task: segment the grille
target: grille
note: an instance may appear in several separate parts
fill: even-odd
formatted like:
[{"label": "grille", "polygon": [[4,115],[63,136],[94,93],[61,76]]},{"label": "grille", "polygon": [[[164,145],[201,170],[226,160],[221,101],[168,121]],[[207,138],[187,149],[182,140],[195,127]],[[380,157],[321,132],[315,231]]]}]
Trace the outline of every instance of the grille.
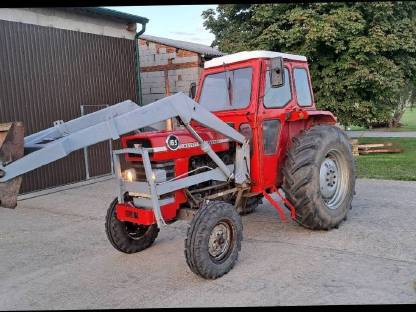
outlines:
[{"label": "grille", "polygon": [[[166,171],[167,180],[173,179],[174,175],[174,161],[151,161],[152,170],[153,169],[162,169]],[[136,163],[131,163],[131,167],[135,168],[136,172],[136,180],[138,181],[142,181],[142,182],[146,181],[146,176],[144,166],[142,162],[134,162]]]},{"label": "grille", "polygon": [[[151,165],[153,170],[156,169],[162,169],[166,171],[166,174],[167,180],[174,178],[174,161],[151,161]],[[136,173],[136,181],[145,182],[147,181],[144,166],[142,162],[133,162],[135,163],[130,163],[130,167],[135,169]],[[164,199],[172,197],[173,193],[169,193],[162,195],[158,198],[163,199]]]}]

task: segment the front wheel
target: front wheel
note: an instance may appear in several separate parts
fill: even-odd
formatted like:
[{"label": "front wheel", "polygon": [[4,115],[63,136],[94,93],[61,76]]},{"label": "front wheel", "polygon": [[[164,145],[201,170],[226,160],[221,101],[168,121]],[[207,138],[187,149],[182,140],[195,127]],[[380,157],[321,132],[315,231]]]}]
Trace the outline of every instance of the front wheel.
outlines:
[{"label": "front wheel", "polygon": [[115,249],[125,253],[135,253],[144,250],[152,245],[158,235],[159,229],[156,224],[151,225],[149,226],[136,224],[134,223],[121,221],[116,218],[115,208],[119,200],[116,197],[110,205],[107,211],[105,226],[107,237],[108,239]]},{"label": "front wheel", "polygon": [[324,125],[319,125],[307,130],[302,134],[293,139],[293,143],[287,154],[287,158],[283,170],[283,183],[282,187],[287,197],[296,208],[297,220],[303,226],[313,229],[330,229],[336,227],[346,218],[348,210],[351,206],[355,185],[355,177],[354,162],[350,144],[347,137],[342,130],[334,126]]},{"label": "front wheel", "polygon": [[261,204],[262,200],[262,196],[259,196],[255,197],[250,197],[245,199],[245,203],[244,201],[238,208],[237,206],[237,212],[242,216],[250,214],[254,212],[258,206],[259,205]]},{"label": "front wheel", "polygon": [[196,274],[207,279],[215,279],[220,277],[230,271],[234,266],[241,248],[242,234],[242,221],[240,216],[236,210],[231,204],[221,201],[211,201],[199,209],[191,222],[187,232],[187,237],[185,241],[185,255],[187,263],[191,270]]}]

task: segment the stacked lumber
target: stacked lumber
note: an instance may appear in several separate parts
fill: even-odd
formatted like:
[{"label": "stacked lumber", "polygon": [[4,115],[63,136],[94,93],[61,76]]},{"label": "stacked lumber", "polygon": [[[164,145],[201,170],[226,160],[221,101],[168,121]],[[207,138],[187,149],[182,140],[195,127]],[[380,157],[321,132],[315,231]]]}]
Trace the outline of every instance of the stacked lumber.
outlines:
[{"label": "stacked lumber", "polygon": [[398,148],[394,147],[392,143],[375,143],[371,144],[361,144],[357,146],[358,148],[358,152],[360,155],[364,155],[372,153],[399,153],[403,151],[401,148]]},{"label": "stacked lumber", "polygon": [[352,139],[348,140],[350,141],[352,148],[352,153],[354,157],[359,156],[358,143],[358,139]]}]

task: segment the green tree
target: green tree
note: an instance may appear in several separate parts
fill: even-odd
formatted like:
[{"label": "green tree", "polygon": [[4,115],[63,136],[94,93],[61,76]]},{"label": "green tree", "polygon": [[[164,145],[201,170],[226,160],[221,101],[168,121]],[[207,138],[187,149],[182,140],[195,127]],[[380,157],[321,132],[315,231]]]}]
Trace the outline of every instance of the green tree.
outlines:
[{"label": "green tree", "polygon": [[400,100],[404,93],[415,88],[416,80],[416,2],[369,2],[363,3],[254,4],[219,5],[215,11],[211,9],[203,12],[204,26],[215,35],[214,45],[224,52],[231,53],[247,50],[260,49],[307,55],[318,107],[332,111],[343,125],[378,126],[392,125],[392,117],[396,115]]}]

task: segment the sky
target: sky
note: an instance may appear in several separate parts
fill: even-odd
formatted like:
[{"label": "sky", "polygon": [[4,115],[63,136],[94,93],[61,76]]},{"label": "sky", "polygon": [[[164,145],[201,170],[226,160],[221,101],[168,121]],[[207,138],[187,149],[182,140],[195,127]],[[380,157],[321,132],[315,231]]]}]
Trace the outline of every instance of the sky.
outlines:
[{"label": "sky", "polygon": [[211,8],[215,9],[218,5],[163,5],[161,6],[117,6],[107,7],[107,8],[145,17],[149,19],[149,22],[146,26],[145,34],[173,39],[186,41],[208,45],[210,46],[215,37],[207,30],[203,26],[203,19],[201,15],[204,10]]}]

